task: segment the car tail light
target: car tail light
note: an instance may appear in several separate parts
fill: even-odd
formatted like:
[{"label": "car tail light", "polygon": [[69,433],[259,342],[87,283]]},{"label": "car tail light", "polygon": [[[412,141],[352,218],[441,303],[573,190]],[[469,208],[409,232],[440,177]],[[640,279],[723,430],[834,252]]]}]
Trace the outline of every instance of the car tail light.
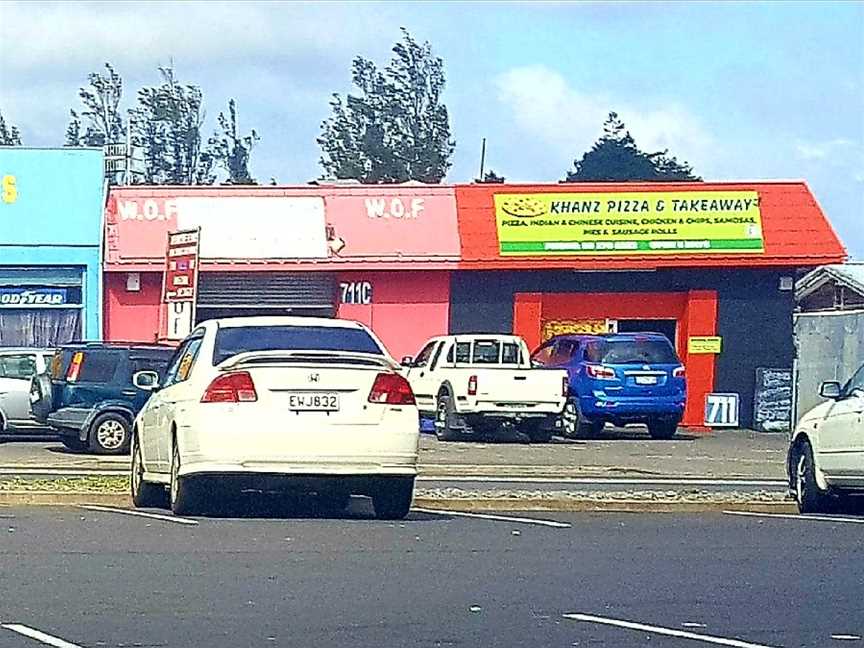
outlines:
[{"label": "car tail light", "polygon": [[586,371],[589,377],[599,380],[616,380],[616,372],[610,367],[599,365],[586,365]]},{"label": "car tail light", "polygon": [[673,371],[673,377],[676,378],[686,378],[686,370],[684,366],[676,367]]},{"label": "car tail light", "polygon": [[468,396],[476,396],[478,387],[478,380],[476,375],[469,376],[468,387]]},{"label": "car tail light", "polygon": [[84,358],[83,352],[75,352],[72,357],[70,364],[67,371],[66,378],[67,382],[76,382],[79,377]]},{"label": "car tail light", "polygon": [[401,375],[393,373],[379,373],[376,377],[368,397],[368,401],[372,403],[395,405],[411,405],[415,404],[415,398],[410,385],[406,379]]},{"label": "car tail light", "polygon": [[567,397],[569,393],[569,379],[566,375],[562,380],[562,396]]},{"label": "car tail light", "polygon": [[257,401],[257,393],[251,375],[247,372],[236,372],[219,376],[213,380],[207,388],[201,400],[202,403],[214,403],[219,402],[226,403],[253,402]]}]

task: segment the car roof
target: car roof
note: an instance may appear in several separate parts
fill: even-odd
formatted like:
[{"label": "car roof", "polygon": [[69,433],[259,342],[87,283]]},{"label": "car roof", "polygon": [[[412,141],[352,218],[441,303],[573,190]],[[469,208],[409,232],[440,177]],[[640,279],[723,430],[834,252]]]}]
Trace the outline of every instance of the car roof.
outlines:
[{"label": "car roof", "polygon": [[364,328],[362,324],[352,320],[333,318],[286,316],[251,316],[249,317],[235,317],[210,320],[200,323],[199,326],[210,327],[227,328],[253,326],[288,326],[307,327],[311,326],[335,328],[348,328],[359,329]]}]

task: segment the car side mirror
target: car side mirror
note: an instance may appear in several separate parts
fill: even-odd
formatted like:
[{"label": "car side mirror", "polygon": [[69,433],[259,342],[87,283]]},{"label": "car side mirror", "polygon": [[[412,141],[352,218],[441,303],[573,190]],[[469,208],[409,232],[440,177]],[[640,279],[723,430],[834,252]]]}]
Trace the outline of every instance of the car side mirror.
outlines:
[{"label": "car side mirror", "polygon": [[153,371],[139,371],[133,375],[133,384],[138,388],[144,391],[156,392],[159,388],[159,377],[157,373]]},{"label": "car side mirror", "polygon": [[842,393],[842,388],[839,382],[833,381],[822,382],[820,389],[820,396],[827,399],[836,400],[840,398]]},{"label": "car side mirror", "polygon": [[414,362],[414,358],[411,356],[404,356],[401,360],[400,364],[404,367],[412,367]]}]

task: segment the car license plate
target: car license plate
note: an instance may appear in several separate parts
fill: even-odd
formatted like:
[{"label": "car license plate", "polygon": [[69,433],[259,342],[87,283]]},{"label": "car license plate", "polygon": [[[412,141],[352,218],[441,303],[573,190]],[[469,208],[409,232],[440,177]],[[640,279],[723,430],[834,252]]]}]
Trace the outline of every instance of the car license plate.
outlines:
[{"label": "car license plate", "polygon": [[635,379],[636,384],[641,385],[657,385],[657,376],[636,376]]},{"label": "car license plate", "polygon": [[293,393],[289,395],[289,409],[293,411],[339,411],[339,395],[331,393],[310,393]]}]

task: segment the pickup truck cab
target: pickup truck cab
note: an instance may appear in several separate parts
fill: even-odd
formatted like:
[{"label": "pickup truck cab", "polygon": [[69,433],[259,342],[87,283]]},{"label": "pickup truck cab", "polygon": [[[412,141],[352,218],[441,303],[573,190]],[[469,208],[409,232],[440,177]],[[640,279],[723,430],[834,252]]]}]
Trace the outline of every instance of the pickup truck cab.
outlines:
[{"label": "pickup truck cab", "polygon": [[562,422],[564,435],[573,438],[585,438],[597,435],[607,423],[619,426],[630,424],[646,424],[652,439],[667,439],[674,436],[683,415],[686,399],[685,369],[668,338],[659,333],[620,333],[599,335],[562,335],[551,338],[532,354],[532,365],[537,367],[566,369],[569,376],[569,394]]},{"label": "pickup truck cab", "polygon": [[531,369],[528,347],[520,337],[510,335],[479,334],[436,337],[428,341],[416,358],[406,357],[402,362],[422,416],[434,418],[436,435],[441,440],[456,440],[490,435],[502,431],[514,431],[521,440],[548,443],[557,425],[565,403],[568,385],[566,371],[544,371]]}]

